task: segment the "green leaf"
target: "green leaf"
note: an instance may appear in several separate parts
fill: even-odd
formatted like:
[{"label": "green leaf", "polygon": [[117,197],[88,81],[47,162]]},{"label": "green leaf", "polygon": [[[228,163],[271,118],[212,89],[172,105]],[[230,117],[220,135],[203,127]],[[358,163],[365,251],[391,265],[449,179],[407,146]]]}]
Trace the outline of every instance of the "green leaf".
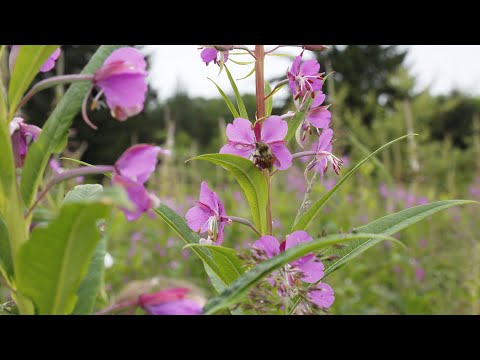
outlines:
[{"label": "green leaf", "polygon": [[338,181],[338,182],[331,190],[326,193],[316,202],[312,206],[305,214],[303,214],[293,226],[291,231],[300,230],[306,230],[311,223],[315,218],[326,203],[341,186],[347,180],[365,163],[373,157],[384,149],[396,142],[417,134],[410,134],[398,138],[386,144],[381,147],[364,159]]},{"label": "green leaf", "polygon": [[217,85],[215,81],[210,78],[208,78],[217,88],[220,94],[226,103],[232,114],[234,118],[239,118],[240,116],[235,106],[228,97],[222,89]]},{"label": "green leaf", "polygon": [[255,73],[255,65],[250,72],[246,75],[243,77],[237,79],[237,81],[246,79],[251,76],[251,75]]},{"label": "green leaf", "polygon": [[119,186],[114,186],[103,189],[103,186],[98,184],[87,184],[75,186],[73,190],[69,191],[66,195],[63,202],[64,204],[69,203],[102,203],[108,205],[113,205],[131,210],[132,210],[132,204],[123,188]]},{"label": "green leaf", "polygon": [[77,291],[87,271],[89,262],[93,255],[100,239],[97,221],[106,217],[108,208],[106,205],[91,203],[71,203],[63,206],[57,219],[44,228],[39,227],[34,229],[29,240],[21,247],[16,260],[16,275],[17,289],[20,294],[30,299],[35,305],[37,314],[70,314],[74,309],[77,299]]},{"label": "green leaf", "polygon": [[193,158],[189,160],[205,160],[220,166],[229,171],[234,175],[237,181],[242,188],[247,198],[251,209],[254,222],[256,226],[262,234],[266,233],[267,224],[266,215],[266,210],[268,198],[268,190],[265,178],[256,166],[249,160],[235,155],[225,154],[205,154]]},{"label": "green leaf", "polygon": [[5,223],[0,216],[0,272],[3,276],[9,280],[12,280],[14,276],[14,271],[13,264],[11,256],[11,250],[10,246],[8,229]]},{"label": "green leaf", "polygon": [[320,238],[306,243],[302,243],[295,246],[268,260],[263,262],[244,274],[236,280],[217,297],[212,299],[205,305],[204,310],[205,314],[213,314],[232,305],[239,302],[243,296],[247,294],[249,288],[255,285],[275,270],[289,263],[310,253],[318,251],[326,247],[336,244],[351,241],[357,239],[380,238],[384,240],[392,240],[393,238],[381,235],[369,234],[338,234]]},{"label": "green leaf", "polygon": [[[266,112],[266,116],[268,117],[271,115],[273,106],[273,96],[271,96],[266,100],[265,104]],[[270,84],[266,81],[265,82],[265,94],[269,95],[272,91]]]},{"label": "green leaf", "polygon": [[[475,203],[480,204],[479,202],[464,200],[449,200],[445,201],[440,201],[407,209],[394,214],[388,215],[377,220],[369,224],[353,230],[353,232],[378,234],[383,235],[390,236],[438,212],[455,206]],[[324,255],[334,254],[341,257],[325,264],[325,276],[336,270],[380,241],[377,239],[367,239],[365,240],[358,240],[348,243],[343,249],[328,249]]]},{"label": "green leaf", "polygon": [[249,119],[247,111],[244,103],[240,94],[233,78],[227,66],[225,66],[225,69],[229,80],[235,95],[238,108],[239,108],[239,112],[240,116],[241,117],[245,119]]},{"label": "green leaf", "polygon": [[12,119],[16,111],[16,109],[22,97],[40,70],[42,66],[49,57],[60,45],[22,45],[20,49],[17,57],[9,86],[8,96],[9,108],[9,119]]},{"label": "green leaf", "polygon": [[[187,244],[195,244],[199,242],[200,236],[189,228],[185,221],[185,220],[164,204],[161,204],[158,208],[154,210],[156,214],[160,216],[185,242]],[[193,247],[192,249],[199,258],[203,261],[205,266],[212,270],[207,272],[212,279],[212,283],[223,284],[224,287],[229,284],[229,277],[223,273],[221,268],[215,262],[210,251],[206,249]]]},{"label": "green leaf", "polygon": [[77,202],[81,202],[89,199],[103,192],[103,186],[98,184],[86,184],[84,185],[79,185],[75,186],[73,190],[69,191],[66,195],[63,201],[64,204],[68,203]]},{"label": "green leaf", "polygon": [[98,245],[92,258],[91,258],[89,267],[86,276],[82,282],[77,293],[78,300],[73,313],[75,315],[87,315],[92,314],[94,307],[97,295],[100,289],[104,272],[104,260],[106,252],[106,240],[102,239]]},{"label": "green leaf", "polygon": [[237,253],[234,249],[224,247],[215,245],[197,244],[188,244],[183,248],[195,248],[195,247],[207,249],[211,251],[213,259],[220,269],[222,269],[222,273],[229,284],[236,280],[239,276],[245,272],[242,261],[238,258]]},{"label": "green leaf", "polygon": [[[80,112],[83,100],[91,85],[89,82],[76,83],[71,85],[54,110],[45,124],[39,137],[30,147],[22,173],[21,184],[21,190],[26,209],[30,207],[34,201],[37,190],[50,157],[55,152],[59,152],[63,150],[62,146],[72,124],[74,117]],[[96,69],[100,67],[108,56],[115,50],[121,47],[120,45],[102,45],[91,58],[87,66],[83,69],[82,74],[93,74]]]},{"label": "green leaf", "polygon": [[295,136],[296,131],[300,127],[303,122],[310,107],[313,102],[313,98],[309,97],[305,102],[302,108],[297,111],[292,119],[288,121],[288,131],[285,140],[288,144]]}]

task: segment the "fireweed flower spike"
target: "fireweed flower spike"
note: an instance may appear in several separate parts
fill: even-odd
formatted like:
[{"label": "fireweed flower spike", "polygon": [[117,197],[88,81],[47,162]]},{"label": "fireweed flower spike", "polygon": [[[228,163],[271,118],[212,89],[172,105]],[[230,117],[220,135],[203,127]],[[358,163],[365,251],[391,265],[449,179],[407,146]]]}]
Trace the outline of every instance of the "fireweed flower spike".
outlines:
[{"label": "fireweed flower spike", "polygon": [[185,216],[189,227],[196,232],[208,234],[208,239],[201,242],[212,244],[221,245],[224,238],[224,226],[232,222],[227,216],[224,207],[217,194],[211,191],[205,181],[201,182],[200,197],[199,201],[195,201],[196,205],[187,212]]},{"label": "fireweed flower spike", "polygon": [[[104,94],[108,107],[110,108],[112,117],[120,121],[124,121],[130,117],[138,114],[143,110],[146,97],[147,89],[146,78],[148,74],[146,70],[147,64],[143,54],[135,48],[125,47],[116,50],[107,58],[102,66],[94,74],[93,84],[100,90],[92,102],[92,109],[97,108],[99,98]],[[92,128],[96,129],[89,119],[87,113],[87,104],[90,93],[90,91],[85,98],[83,103],[82,112],[84,119]]]},{"label": "fireweed flower spike", "polygon": [[151,315],[200,315],[202,312],[202,308],[199,303],[191,299],[185,298],[189,290],[185,288],[177,288],[165,290],[152,294],[144,294],[139,297],[139,305]]},{"label": "fireweed flower spike", "polygon": [[113,173],[112,180],[113,184],[122,186],[125,190],[134,207],[133,211],[126,209],[122,209],[128,221],[133,221],[140,217],[144,212],[148,212],[152,216],[152,208],[157,207],[160,203],[159,199],[153,194],[148,192],[144,185],[156,168],[158,154],[163,152],[160,147],[144,144],[138,144],[127,149],[117,161],[114,166],[115,169]]},{"label": "fireweed flower spike", "polygon": [[259,121],[254,125],[248,120],[242,118],[238,118],[234,120],[233,124],[228,124],[226,131],[228,139],[228,143],[220,149],[220,154],[231,154],[250,159],[260,168],[269,168],[274,165],[280,170],[285,170],[291,166],[292,162],[292,156],[285,144],[284,139],[288,131],[288,124],[279,116],[271,116],[264,121],[262,125]]},{"label": "fireweed flower spike", "polygon": [[323,130],[316,145],[314,143],[315,158],[310,162],[305,171],[305,178],[307,173],[307,172],[314,168],[323,178],[323,174],[327,171],[329,161],[332,165],[332,167],[336,174],[339,175],[339,172],[343,164],[342,160],[332,154],[332,143],[333,133],[332,129],[328,128]]},{"label": "fireweed flower spike", "polygon": [[[58,59],[61,53],[61,49],[57,48],[50,56],[42,66],[40,69],[40,72],[47,72],[53,69],[55,65],[56,60]],[[13,70],[21,45],[11,45],[11,49],[9,59],[9,66],[10,74],[12,74]]]},{"label": "fireweed flower spike", "polygon": [[24,123],[24,119],[19,117],[15,117],[10,123],[9,127],[16,168],[23,168],[25,158],[27,154],[28,148],[28,144],[32,141],[36,140],[41,131],[39,127],[33,125],[29,125]]},{"label": "fireweed flower spike", "polygon": [[292,65],[291,69],[287,71],[287,77],[289,81],[289,85],[296,101],[301,95],[304,100],[309,93],[313,97],[315,97],[315,92],[320,91],[323,84],[323,73],[319,73],[320,69],[320,65],[316,59],[308,60],[302,63],[303,50],[300,55],[296,57]]},{"label": "fireweed flower spike", "polygon": [[[301,280],[307,283],[315,283],[321,280],[324,275],[324,264],[312,253],[286,265],[285,270],[286,278],[284,283],[280,285],[280,294],[285,294],[289,296],[295,296],[295,292],[289,293],[298,285],[294,274],[300,274]],[[263,250],[268,258],[271,258],[286,250],[295,246],[300,243],[308,242],[314,240],[304,231],[296,231],[287,236],[286,240],[281,243],[273,236],[264,236],[253,243],[253,247],[259,250]],[[326,284],[320,283],[309,290],[309,298],[321,308],[328,308],[334,303],[333,290]]]},{"label": "fireweed flower spike", "polygon": [[234,45],[213,45],[204,47],[200,55],[203,61],[207,66],[213,61],[217,65],[222,63],[222,55],[223,57],[223,63],[227,62],[229,55],[229,50],[233,50]]}]

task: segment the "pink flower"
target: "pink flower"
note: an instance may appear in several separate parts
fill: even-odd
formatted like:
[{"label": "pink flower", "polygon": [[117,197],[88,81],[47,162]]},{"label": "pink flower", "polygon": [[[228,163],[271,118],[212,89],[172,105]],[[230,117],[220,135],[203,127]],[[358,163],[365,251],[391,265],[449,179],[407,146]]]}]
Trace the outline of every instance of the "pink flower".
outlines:
[{"label": "pink flower", "polygon": [[122,186],[126,191],[128,196],[134,207],[133,211],[126,209],[122,209],[124,212],[128,221],[132,221],[138,219],[145,211],[152,215],[151,209],[157,207],[161,201],[153,194],[148,192],[144,185],[154,171],[157,163],[157,156],[163,150],[159,147],[146,144],[138,144],[127,149],[117,161],[115,164],[115,169],[112,179],[113,184]]},{"label": "pink flower", "polygon": [[[300,137],[301,141],[304,141],[306,137],[306,133],[309,132],[312,134],[311,126],[312,126],[318,129],[325,129],[329,127],[331,122],[331,113],[328,109],[329,105],[327,106],[321,106],[325,100],[326,96],[321,90],[316,95],[310,108],[307,113],[300,130],[301,132]],[[301,105],[296,99],[295,106],[300,110]]]},{"label": "pink flower", "polygon": [[[55,65],[56,60],[58,59],[61,53],[61,52],[60,48],[57,48],[40,68],[40,72],[47,72],[53,69]],[[11,45],[11,49],[9,59],[9,64],[10,72],[12,75],[14,66],[20,50],[21,45]]]},{"label": "pink flower", "polygon": [[308,296],[312,302],[321,308],[328,308],[332,306],[335,300],[334,293],[333,289],[329,285],[321,282],[316,285],[314,289],[309,292]]},{"label": "pink flower", "polygon": [[[309,283],[316,283],[322,279],[324,275],[324,264],[312,253],[285,265],[288,269],[287,274],[288,286],[291,287],[295,286],[295,282],[293,273],[300,272],[302,281]],[[301,243],[312,241],[313,239],[304,231],[299,230],[294,232],[286,237],[286,240],[281,243],[274,237],[269,235],[263,236],[252,245],[257,249],[263,250],[269,259]],[[327,308],[331,306],[334,300],[333,291],[329,285],[320,282],[314,287],[312,287],[309,293],[309,298],[320,307]],[[269,282],[273,285],[272,281]]]},{"label": "pink flower", "polygon": [[95,107],[98,99],[104,93],[106,100],[108,106],[111,110],[112,117],[123,122],[128,118],[138,114],[143,110],[146,97],[147,89],[146,78],[148,74],[146,70],[147,65],[144,57],[142,53],[136,49],[131,47],[125,47],[116,50],[106,59],[104,63],[94,74],[94,83],[100,90],[100,91],[93,103]]},{"label": "pink flower", "polygon": [[15,160],[15,164],[18,169],[23,167],[25,158],[27,154],[28,148],[28,144],[32,141],[36,140],[41,131],[39,127],[33,125],[29,125],[24,123],[24,119],[19,117],[15,117],[10,123],[9,128],[11,139],[13,152]]},{"label": "pink flower", "polygon": [[204,180],[201,184],[200,197],[199,201],[195,201],[196,205],[187,212],[185,216],[189,227],[194,231],[200,233],[207,233],[208,235],[207,243],[214,243],[221,246],[224,238],[224,225],[232,222],[227,216],[224,207],[217,194],[211,191]]},{"label": "pink flower", "polygon": [[[298,231],[294,232],[286,237],[286,240],[281,243],[274,237],[269,235],[263,236],[258,240],[254,242],[253,247],[264,250],[268,258],[271,258],[288,249],[300,243],[312,241],[313,239],[304,231]],[[303,273],[302,278],[303,282],[312,283],[319,281],[323,276],[324,265],[321,261],[317,259],[315,255],[312,253],[290,263],[290,266]]]},{"label": "pink flower", "polygon": [[153,294],[144,294],[139,297],[139,305],[151,315],[200,315],[202,312],[202,306],[194,300],[185,298],[185,297],[189,290],[185,288],[175,288],[157,292]]},{"label": "pink flower", "polygon": [[415,278],[418,282],[422,282],[424,279],[425,275],[425,271],[421,266],[417,266],[415,269]]},{"label": "pink flower", "polygon": [[61,52],[60,48],[57,48],[42,66],[40,69],[41,72],[47,72],[53,69],[55,65],[56,60],[58,59],[61,53]]},{"label": "pink flower", "polygon": [[229,50],[233,50],[233,45],[215,45],[213,46],[208,46],[203,49],[201,53],[202,62],[206,62],[207,67],[212,60],[216,65],[221,64],[223,55],[223,63],[227,62],[229,55]]},{"label": "pink flower", "polygon": [[260,168],[269,168],[274,165],[280,170],[284,170],[290,167],[292,163],[292,156],[287,147],[284,139],[288,131],[288,124],[279,116],[271,116],[264,121],[262,126],[258,121],[253,127],[251,121],[241,118],[236,118],[232,124],[228,124],[226,131],[228,139],[228,143],[220,149],[220,154],[231,154],[250,159]]},{"label": "pink flower", "polygon": [[301,95],[304,99],[308,94],[315,98],[315,92],[320,91],[323,84],[323,79],[322,74],[319,73],[320,69],[320,65],[316,59],[308,60],[302,63],[303,51],[301,55],[297,56],[294,61],[291,68],[287,73],[290,88],[296,101]]},{"label": "pink flower", "polygon": [[323,178],[323,174],[327,171],[329,161],[332,165],[332,167],[336,174],[339,175],[339,171],[343,164],[342,160],[338,158],[332,154],[332,145],[333,131],[329,128],[322,131],[315,149],[316,153],[315,157],[310,164],[306,167],[306,172],[314,168]]}]

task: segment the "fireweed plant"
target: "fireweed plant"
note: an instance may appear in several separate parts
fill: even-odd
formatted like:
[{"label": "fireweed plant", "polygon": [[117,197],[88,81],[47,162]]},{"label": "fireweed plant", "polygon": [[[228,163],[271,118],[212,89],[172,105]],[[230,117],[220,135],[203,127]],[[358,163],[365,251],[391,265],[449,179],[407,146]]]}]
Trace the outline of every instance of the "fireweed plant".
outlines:
[{"label": "fireweed plant", "polygon": [[[190,161],[204,160],[220,166],[232,174],[243,191],[251,210],[250,220],[235,216],[235,209],[227,209],[206,178],[200,185],[198,198],[184,216],[179,216],[146,187],[160,157],[168,156],[169,152],[153,144],[138,144],[126,149],[113,165],[94,165],[78,162],[80,166],[73,169],[62,169],[54,156],[64,150],[73,119],[79,112],[93,131],[102,125],[92,123],[88,113],[107,106],[114,120],[125,121],[143,110],[147,91],[147,64],[141,52],[134,47],[101,45],[81,73],[53,76],[32,84],[38,72],[51,72],[62,51],[59,45],[0,45],[0,58],[8,62],[2,75],[0,104],[0,284],[9,290],[11,301],[0,306],[6,311],[22,314],[109,314],[124,310],[140,309],[149,314],[316,314],[326,312],[337,301],[334,289],[328,285],[328,275],[374,245],[385,240],[397,242],[391,235],[439,211],[475,201],[458,200],[440,201],[413,207],[384,217],[346,233],[314,238],[310,228],[332,195],[366,162],[386,147],[413,134],[409,134],[385,144],[346,173],[341,175],[342,159],[334,155],[334,134],[331,128],[332,118],[323,85],[328,78],[317,61],[306,59],[305,52],[327,50],[325,45],[293,45],[298,52],[285,74],[285,79],[272,86],[264,79],[264,64],[266,56],[277,55],[283,44],[266,50],[262,44],[251,48],[241,45],[204,45],[199,48],[199,61],[219,68],[219,75],[226,74],[234,91],[236,106],[211,78],[233,115],[226,129],[227,141],[218,153],[195,156]],[[193,299],[186,288],[164,289],[100,309],[94,305],[101,289],[107,243],[104,232],[114,208],[121,209],[129,222],[145,215],[166,222],[201,260],[217,294],[203,306]],[[293,161],[302,160],[305,167],[306,194],[288,233],[273,233],[272,182],[291,168]],[[40,91],[61,84],[71,84],[41,128],[29,124],[22,111],[25,104]],[[77,185],[63,197],[62,205],[55,214],[44,217],[38,205],[48,200],[53,190],[60,190],[63,182],[94,174],[103,174],[111,179],[107,188],[95,184]],[[256,87],[256,117],[250,119],[228,66],[252,66],[249,76],[254,74]],[[251,246],[243,254],[223,246],[229,227],[243,225],[251,235]],[[295,108],[285,114],[272,114],[273,96],[288,84]],[[338,182],[319,199],[310,199],[311,190],[330,170],[340,177]],[[313,146],[304,147],[313,140]]]}]

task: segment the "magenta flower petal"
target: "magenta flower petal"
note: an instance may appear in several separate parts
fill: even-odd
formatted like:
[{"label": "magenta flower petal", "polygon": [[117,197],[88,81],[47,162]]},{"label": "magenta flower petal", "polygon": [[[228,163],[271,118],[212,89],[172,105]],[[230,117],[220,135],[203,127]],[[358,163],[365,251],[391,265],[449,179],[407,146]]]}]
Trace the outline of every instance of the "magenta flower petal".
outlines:
[{"label": "magenta flower petal", "polygon": [[197,232],[203,233],[207,232],[208,228],[208,220],[213,214],[211,211],[202,207],[195,206],[187,211],[185,217],[187,221],[187,224],[192,231]]},{"label": "magenta flower petal", "polygon": [[102,66],[95,73],[94,78],[94,82],[105,94],[107,104],[111,110],[112,116],[118,120],[123,121],[130,117],[135,115],[143,110],[145,100],[148,87],[145,80],[147,75],[146,68],[146,62],[142,53],[134,48],[126,47],[114,51],[106,60]]},{"label": "magenta flower petal", "polygon": [[146,144],[139,144],[131,147],[125,151],[115,164],[115,166],[119,174],[133,181],[143,185],[155,170],[157,163],[157,156],[163,150],[159,147]]},{"label": "magenta flower petal", "polygon": [[204,62],[208,65],[211,62],[216,60],[217,58],[218,50],[215,50],[217,49],[210,47],[206,47],[208,48],[203,49],[201,53],[201,57],[203,62]]},{"label": "magenta flower petal", "polygon": [[53,69],[55,65],[56,60],[59,58],[61,52],[61,48],[57,48],[42,66],[40,69],[41,72],[47,72]]},{"label": "magenta flower petal", "polygon": [[268,144],[276,142],[282,142],[287,134],[288,132],[288,126],[287,122],[283,120],[280,116],[271,116],[265,120],[262,126],[261,133],[261,141]]},{"label": "magenta flower petal", "polygon": [[243,157],[248,159],[252,154],[255,148],[254,145],[246,146],[248,145],[238,144],[235,145],[227,144],[220,149],[219,153],[222,154],[229,154],[238,156]]},{"label": "magenta flower petal", "polygon": [[288,236],[287,236],[285,248],[286,250],[290,248],[295,246],[300,243],[309,242],[313,240],[311,236],[306,232],[301,230],[299,230],[292,233]]},{"label": "magenta flower petal", "polygon": [[112,112],[112,116],[118,120],[123,121],[141,112],[143,109],[147,91],[147,86],[144,75],[128,74],[123,74],[121,75],[117,75],[101,81],[98,84],[102,89],[104,91],[107,104]]},{"label": "magenta flower petal", "polygon": [[223,242],[224,236],[224,227],[226,223],[230,223],[231,221],[227,216],[224,207],[216,193],[211,191],[204,180],[201,185],[200,196],[200,201],[197,202],[193,208],[189,209],[185,216],[188,225],[192,231],[203,233],[208,232],[208,237],[216,235],[216,238],[211,240],[215,240],[215,244],[219,245]]},{"label": "magenta flower petal", "polygon": [[15,160],[15,164],[17,168],[22,168],[27,154],[29,142],[37,139],[41,131],[39,127],[32,125],[25,124],[23,118],[16,117],[9,123],[9,131],[11,138],[12,148]]},{"label": "magenta flower petal", "polygon": [[[110,56],[105,60],[104,65],[108,65],[118,63],[128,64],[128,70],[133,73],[144,73],[147,65],[143,54],[138,50],[132,47],[123,47],[112,52]],[[123,70],[122,73],[128,72],[129,71]]]},{"label": "magenta flower petal", "polygon": [[196,301],[188,299],[184,299],[176,301],[154,305],[146,306],[145,309],[150,315],[200,315],[202,312],[202,308]]},{"label": "magenta flower petal", "polygon": [[[219,206],[219,199],[216,193],[212,192],[205,181],[201,182],[200,196],[199,198],[201,203],[207,206],[213,213],[218,214],[220,215]],[[223,209],[223,204],[222,207]]]},{"label": "magenta flower petal", "polygon": [[331,152],[332,150],[332,146],[331,146],[333,135],[333,130],[329,128],[323,130],[319,138],[318,144],[317,151],[326,151]]},{"label": "magenta flower petal", "polygon": [[315,97],[312,103],[311,108],[315,108],[321,106],[325,100],[326,99],[326,95],[321,91],[320,91],[315,94]]},{"label": "magenta flower petal", "polygon": [[120,185],[126,191],[130,201],[131,201],[134,209],[130,210],[125,208],[121,208],[125,215],[128,221],[133,221],[139,218],[144,212],[148,212],[152,208],[157,207],[159,204],[158,198],[148,192],[143,185],[135,182],[118,174],[114,174],[112,178],[112,183],[115,185]]},{"label": "magenta flower petal", "polygon": [[295,266],[303,273],[302,281],[309,283],[314,283],[318,281],[323,278],[324,274],[324,264],[313,254],[305,256],[294,262]]},{"label": "magenta flower petal", "polygon": [[293,157],[288,149],[285,145],[270,145],[271,150],[273,154],[274,154],[276,158],[275,165],[278,169],[279,170],[285,170],[289,168],[292,164]]},{"label": "magenta flower petal", "polygon": [[317,76],[320,70],[320,65],[317,60],[313,59],[303,62],[303,63],[300,68],[300,73],[304,75],[311,76]]},{"label": "magenta flower petal", "polygon": [[226,130],[227,136],[230,142],[232,142],[251,146],[250,145],[255,143],[255,136],[254,132],[252,128],[252,124],[249,120],[241,118],[235,118],[232,124],[228,124]]},{"label": "magenta flower petal", "polygon": [[311,300],[314,303],[318,306],[322,308],[328,308],[332,306],[335,300],[334,293],[333,289],[327,284],[323,283],[318,283],[314,289],[309,292],[308,296]]},{"label": "magenta flower petal", "polygon": [[263,236],[258,240],[253,243],[253,247],[258,248],[256,249],[264,250],[267,256],[267,257],[271,258],[280,253],[280,245],[278,240],[274,237],[269,235],[264,235],[266,236]]},{"label": "magenta flower petal", "polygon": [[307,115],[306,118],[311,124],[317,128],[322,129],[328,128],[330,125],[332,116],[331,112],[324,107],[318,107],[310,110]]}]

